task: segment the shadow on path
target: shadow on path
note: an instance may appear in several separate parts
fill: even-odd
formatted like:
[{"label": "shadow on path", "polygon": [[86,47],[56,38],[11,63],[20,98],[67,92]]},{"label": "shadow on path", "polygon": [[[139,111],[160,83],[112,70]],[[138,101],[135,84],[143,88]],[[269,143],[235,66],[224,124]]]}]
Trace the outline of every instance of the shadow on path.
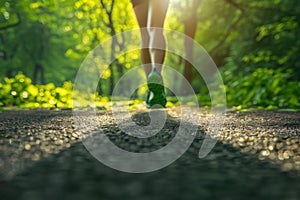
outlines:
[{"label": "shadow on path", "polygon": [[[81,142],[73,144],[71,148],[62,150],[59,154],[53,154],[46,158],[36,162],[20,174],[17,174],[12,180],[1,182],[0,189],[0,195],[2,200],[19,199],[39,200],[62,199],[67,200],[88,199],[120,199],[124,200],[139,199],[145,200],[150,199],[160,200],[171,199],[231,199],[298,199],[300,195],[300,179],[296,172],[282,172],[277,166],[273,165],[266,161],[260,161],[253,155],[242,153],[237,149],[230,146],[218,143],[210,154],[204,159],[199,159],[198,154],[203,138],[201,135],[196,137],[193,143],[187,152],[179,159],[169,166],[161,170],[155,172],[143,174],[130,174],[117,171],[105,166],[92,157],[85,148]],[[170,119],[170,123],[175,126],[175,122]],[[124,137],[121,133],[118,137]]]}]

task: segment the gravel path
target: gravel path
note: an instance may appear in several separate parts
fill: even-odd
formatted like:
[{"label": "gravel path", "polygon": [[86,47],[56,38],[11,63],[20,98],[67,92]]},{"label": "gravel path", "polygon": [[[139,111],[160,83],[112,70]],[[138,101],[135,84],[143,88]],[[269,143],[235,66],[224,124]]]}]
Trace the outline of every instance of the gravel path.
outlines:
[{"label": "gravel path", "polygon": [[[210,116],[207,110],[201,109],[201,121],[194,141],[186,153],[172,164],[161,170],[144,174],[132,174],[120,172],[107,167],[92,157],[80,141],[82,131],[75,130],[74,119],[71,111],[26,110],[18,111],[0,111],[0,199],[73,199],[201,199],[300,199],[300,113],[287,113],[272,111],[259,111],[244,113],[228,112],[222,134],[212,152],[202,160],[198,159],[198,153],[204,138]],[[149,152],[167,144],[174,136],[179,124],[177,117],[179,112],[178,108],[167,109],[168,115],[167,122],[163,129],[155,136],[148,139],[139,140],[121,132],[116,125],[109,111],[97,111],[97,120],[101,121],[101,126],[113,142],[124,149],[137,152]],[[150,122],[147,111],[141,110],[132,111],[132,118],[137,124],[144,125]],[[92,127],[81,127],[86,131],[90,131]],[[95,120],[92,116],[85,120]]]}]

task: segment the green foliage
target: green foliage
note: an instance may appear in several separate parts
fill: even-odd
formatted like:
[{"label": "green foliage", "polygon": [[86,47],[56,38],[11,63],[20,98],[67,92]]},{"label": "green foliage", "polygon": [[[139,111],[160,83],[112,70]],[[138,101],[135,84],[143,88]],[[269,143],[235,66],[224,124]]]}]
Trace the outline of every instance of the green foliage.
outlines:
[{"label": "green foliage", "polygon": [[54,108],[52,107],[59,108],[63,107],[72,108],[72,82],[65,82],[62,87],[56,87],[53,83],[49,83],[45,85],[33,85],[31,79],[27,77],[24,74],[20,73],[15,76],[16,77],[10,78],[5,78],[4,83],[0,83],[0,106],[17,106],[25,108],[41,108],[39,107],[48,108]]},{"label": "green foliage", "polygon": [[241,67],[236,67],[237,71],[242,72],[245,74],[252,73],[257,70],[257,66],[264,68],[282,69],[286,71],[293,68],[293,74],[289,74],[291,79],[300,81],[300,62],[299,58],[300,50],[299,46],[300,42],[298,35],[300,34],[299,17],[300,2],[295,0],[287,1],[280,0],[276,1],[263,0],[261,1],[236,1],[242,11],[241,19],[231,31],[237,33],[236,37],[229,44],[225,44],[222,46],[228,46],[229,49],[225,66],[243,66],[241,71]]},{"label": "green foliage", "polygon": [[238,75],[234,74],[231,70],[225,68],[222,70],[224,83],[226,85],[227,97],[227,104],[230,106],[240,106],[241,108],[256,107],[261,107],[269,109],[284,108],[300,108],[300,98],[299,100],[300,92],[300,81],[290,81],[293,74],[292,70],[283,71],[282,69],[276,69],[258,68],[253,72],[247,75],[242,74]]},{"label": "green foliage", "polygon": [[[49,83],[44,85],[38,85],[32,84],[32,80],[24,75],[23,73],[18,73],[15,77],[11,78],[4,78],[4,82],[0,83],[0,107],[9,107],[13,106],[23,108],[66,108],[70,109],[73,105],[72,101],[73,89],[73,82],[64,82],[61,87],[57,86],[53,83]],[[82,97],[75,100],[80,100],[81,105],[84,107],[94,107],[98,109],[106,109],[110,108],[112,104],[109,97],[96,94],[87,97],[81,94],[77,94],[75,90],[74,94]],[[133,108],[145,103],[138,100],[131,100],[128,107]],[[92,98],[94,100],[92,105],[90,103]]]},{"label": "green foliage", "polygon": [[[222,73],[227,94],[227,105],[242,108],[249,108],[251,107],[269,109],[286,108],[300,109],[300,102],[299,98],[300,94],[300,82],[294,81],[289,81],[293,72],[289,70],[285,72],[280,69],[273,69],[259,68],[249,75],[234,75],[230,69],[223,68]],[[5,78],[3,83],[0,83],[0,106],[17,106],[23,108],[72,108],[72,90],[73,84],[70,82],[65,82],[62,87],[58,87],[51,83],[44,85],[33,85],[31,79],[20,73],[12,78]],[[93,106],[99,109],[108,109],[115,103],[110,103],[110,98],[97,95],[94,96],[95,101],[93,105],[85,105],[88,106]],[[200,105],[210,105],[210,100],[207,87],[202,87],[198,96]],[[140,100],[131,100],[129,104],[129,108],[141,108],[144,106],[144,102]],[[177,97],[173,97],[169,96],[167,107],[179,104]],[[188,103],[189,101],[188,96],[185,102],[179,102],[182,103]]]},{"label": "green foliage", "polygon": [[[43,107],[71,107],[71,84],[65,80],[73,81],[80,65],[89,52],[98,45],[114,34],[137,27],[132,7],[129,0],[115,0],[113,6],[110,0],[50,0],[46,1],[36,0],[0,0],[0,78],[17,76],[13,78],[5,78],[4,82],[0,84],[0,106]],[[184,32],[184,21],[190,17],[191,7],[195,1],[201,2],[197,8],[197,30],[195,38],[212,56],[217,65],[221,67],[227,91],[228,104],[242,107],[261,106],[265,108],[299,108],[300,52],[300,11],[300,0],[236,0],[232,1],[222,0],[171,0],[165,27]],[[99,82],[99,92],[102,96],[110,94],[113,85],[117,83],[120,77],[134,66],[140,65],[139,52],[135,51],[119,57],[106,72]],[[193,79],[191,84],[197,93],[201,105],[210,105],[210,100],[207,88],[194,71]],[[184,68],[184,60],[168,52],[165,63],[178,71],[183,72]],[[38,75],[37,79],[44,74],[46,85],[34,85],[31,80],[39,82],[33,78],[36,71]],[[125,41],[120,40],[114,49],[113,56],[117,55],[122,49]],[[97,106],[101,107],[100,103],[110,101],[98,95]],[[110,55],[109,47],[102,54]],[[170,98],[169,105],[178,102]],[[21,74],[15,75],[20,71],[24,72],[29,78]],[[176,86],[180,87],[180,81],[174,81]],[[38,71],[35,66],[42,66],[42,70]],[[55,87],[64,83],[62,87]]]},{"label": "green foliage", "polygon": [[[44,1],[38,0],[26,0],[20,1],[7,0],[1,1],[0,14],[0,78],[7,76],[11,77],[22,71],[34,81],[40,83],[39,78],[43,73],[46,83],[52,82],[61,85],[65,80],[73,81],[80,65],[89,52],[112,35],[125,30],[131,29],[137,26],[132,9],[132,7],[129,1],[119,0],[114,1],[112,17],[114,23],[109,25],[108,15],[105,8],[101,6],[100,1],[88,0],[63,0],[59,1],[53,0]],[[40,64],[44,70],[38,72],[37,80],[34,80],[35,64]],[[105,6],[110,7],[111,1],[105,0]],[[111,32],[110,26],[115,28],[114,33]],[[8,26],[14,24],[16,26]],[[18,22],[18,15],[20,19]]]}]

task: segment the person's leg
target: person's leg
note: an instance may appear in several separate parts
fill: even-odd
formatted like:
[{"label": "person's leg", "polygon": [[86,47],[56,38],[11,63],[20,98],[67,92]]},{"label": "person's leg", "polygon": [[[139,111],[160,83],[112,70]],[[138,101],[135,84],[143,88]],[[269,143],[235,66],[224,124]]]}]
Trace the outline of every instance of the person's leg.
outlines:
[{"label": "person's leg", "polygon": [[[148,94],[146,101],[146,105],[149,109],[156,105],[163,107],[166,105],[166,100],[162,77],[160,74],[162,69],[161,67],[164,62],[166,45],[165,39],[163,33],[163,28],[169,1],[167,0],[144,0],[144,2],[135,6],[134,10],[141,30],[142,39],[141,58],[147,77]],[[156,69],[156,70],[152,72],[152,69]]]},{"label": "person's leg", "polygon": [[164,37],[163,32],[164,23],[169,3],[169,0],[150,0],[149,2],[148,17],[147,26],[150,38],[150,53],[151,59],[153,66],[159,74],[160,72],[161,74],[162,67],[161,69],[163,62],[164,64],[165,56],[166,42]]},{"label": "person's leg", "polygon": [[152,64],[150,55],[149,48],[145,48],[145,47],[149,47],[149,35],[147,29],[146,29],[148,17],[148,1],[146,1],[144,2],[139,4],[134,7],[134,11],[141,31],[142,42],[141,43],[141,61],[143,65],[146,75],[147,77],[152,70],[151,64],[151,62]]}]

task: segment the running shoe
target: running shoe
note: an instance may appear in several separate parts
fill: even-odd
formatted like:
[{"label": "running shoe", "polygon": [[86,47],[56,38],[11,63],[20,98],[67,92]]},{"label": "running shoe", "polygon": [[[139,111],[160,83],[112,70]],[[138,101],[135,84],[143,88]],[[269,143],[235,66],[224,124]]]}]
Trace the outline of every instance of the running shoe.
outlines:
[{"label": "running shoe", "polygon": [[147,82],[148,88],[149,90],[147,95],[146,104],[147,108],[161,107],[165,107],[167,102],[165,92],[165,88],[164,88],[162,76],[158,73],[157,73],[155,69],[148,75]]}]

